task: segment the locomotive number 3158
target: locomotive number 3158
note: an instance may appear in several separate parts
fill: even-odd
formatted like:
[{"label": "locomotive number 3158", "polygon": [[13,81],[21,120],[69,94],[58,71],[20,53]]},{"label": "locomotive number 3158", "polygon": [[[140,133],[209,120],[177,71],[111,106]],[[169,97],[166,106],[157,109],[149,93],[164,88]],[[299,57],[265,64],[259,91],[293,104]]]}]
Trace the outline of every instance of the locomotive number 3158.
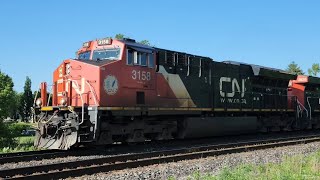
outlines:
[{"label": "locomotive number 3158", "polygon": [[149,72],[136,70],[132,70],[132,79],[136,80],[149,81],[151,80],[151,73]]}]

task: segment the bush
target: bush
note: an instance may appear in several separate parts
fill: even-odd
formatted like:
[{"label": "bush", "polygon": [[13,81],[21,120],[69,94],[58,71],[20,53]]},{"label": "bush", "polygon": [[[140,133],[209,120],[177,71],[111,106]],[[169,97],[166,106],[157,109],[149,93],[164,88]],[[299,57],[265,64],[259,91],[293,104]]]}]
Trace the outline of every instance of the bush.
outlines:
[{"label": "bush", "polygon": [[0,123],[0,148],[6,147],[9,146],[13,146],[17,145],[17,141],[15,139],[14,133],[12,133],[9,129],[9,128],[8,124],[4,123],[1,120]]},{"label": "bush", "polygon": [[19,143],[16,138],[20,136],[23,130],[30,129],[32,128],[32,124],[28,123],[22,123],[24,122],[16,123],[4,123],[0,121],[0,148],[5,148],[9,147],[10,150],[10,147],[17,147]]},{"label": "bush", "polygon": [[13,135],[14,136],[16,137],[21,136],[22,131],[25,130],[30,129],[32,128],[32,124],[30,123],[21,122],[17,123],[12,123],[8,124],[8,129]]}]

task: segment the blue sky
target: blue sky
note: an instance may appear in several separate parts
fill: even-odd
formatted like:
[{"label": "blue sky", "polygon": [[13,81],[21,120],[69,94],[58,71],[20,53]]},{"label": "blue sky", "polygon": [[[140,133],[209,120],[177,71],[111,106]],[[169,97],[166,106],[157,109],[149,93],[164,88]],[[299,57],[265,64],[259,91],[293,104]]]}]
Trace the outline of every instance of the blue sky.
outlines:
[{"label": "blue sky", "polygon": [[31,77],[34,90],[42,80],[51,82],[53,70],[65,59],[74,57],[77,49],[86,41],[93,39],[106,37],[121,33],[137,40],[148,39],[154,46],[212,57],[216,61],[231,60],[285,69],[290,62],[294,61],[300,65],[305,72],[312,64],[320,61],[320,1],[312,0],[305,1],[299,0],[244,0],[206,1],[170,0],[152,1],[148,0],[128,1],[37,1],[2,1],[0,15],[0,50],[1,54],[0,63],[0,69],[12,77],[17,91],[22,91],[26,76]]}]

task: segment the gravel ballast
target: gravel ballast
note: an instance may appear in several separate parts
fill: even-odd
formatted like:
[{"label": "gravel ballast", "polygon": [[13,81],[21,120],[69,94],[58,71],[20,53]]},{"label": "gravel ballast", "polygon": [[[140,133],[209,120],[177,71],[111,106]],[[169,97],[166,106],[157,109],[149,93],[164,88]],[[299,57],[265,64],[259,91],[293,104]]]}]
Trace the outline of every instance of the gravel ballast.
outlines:
[{"label": "gravel ballast", "polygon": [[[115,146],[108,149],[100,150],[96,152],[94,150],[92,155],[75,156],[71,156],[60,158],[45,159],[41,160],[26,161],[14,163],[8,163],[0,165],[0,170],[8,169],[12,169],[25,167],[34,166],[44,165],[56,163],[61,163],[73,161],[86,160],[90,159],[108,157],[116,155],[120,155],[136,153],[147,152],[175,149],[180,147],[185,148],[198,147],[202,145],[219,144],[228,143],[233,143],[241,141],[254,140],[262,140],[269,137],[267,136],[255,137],[251,135],[247,135],[249,136],[244,136],[240,137],[232,136],[227,139],[221,137],[205,139],[202,139],[203,142],[196,140],[191,140],[187,143],[178,141],[179,142],[164,142],[157,144],[153,144],[129,146]],[[99,153],[97,154],[94,155],[94,153]]]},{"label": "gravel ballast", "polygon": [[170,177],[174,177],[177,179],[186,179],[195,172],[198,171],[202,173],[216,174],[225,167],[234,167],[238,165],[249,163],[254,164],[277,163],[281,162],[282,159],[287,156],[300,155],[307,155],[320,149],[320,142],[311,143],[291,146],[288,146],[262,150],[258,150],[250,152],[238,153],[200,159],[176,162],[171,163],[154,165],[150,166],[111,172],[109,173],[102,173],[86,176],[79,177],[76,179],[95,179],[99,180],[124,179],[167,179]]}]

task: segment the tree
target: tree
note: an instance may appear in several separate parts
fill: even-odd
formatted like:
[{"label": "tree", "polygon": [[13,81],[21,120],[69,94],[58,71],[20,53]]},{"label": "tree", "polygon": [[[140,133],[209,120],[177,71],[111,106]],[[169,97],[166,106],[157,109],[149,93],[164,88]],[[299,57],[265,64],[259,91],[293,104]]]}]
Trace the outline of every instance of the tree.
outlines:
[{"label": "tree", "polygon": [[288,65],[288,66],[286,70],[287,72],[298,75],[303,75],[304,73],[298,65],[293,61]]},{"label": "tree", "polygon": [[18,119],[18,114],[20,113],[19,111],[20,101],[22,94],[23,93],[19,93],[15,91],[13,91],[12,97],[13,97],[11,102],[9,112],[9,117],[10,115],[11,119],[16,119],[14,120]]},{"label": "tree", "polygon": [[14,84],[12,80],[12,78],[5,74],[0,71],[0,148],[4,147],[5,146],[11,145],[15,143],[15,139],[12,135],[12,133],[9,129],[7,123],[3,123],[3,119],[9,116],[10,112],[14,103],[15,98],[14,97],[14,92],[13,88]]},{"label": "tree", "polygon": [[20,107],[20,109],[22,112],[20,115],[22,116],[22,120],[25,120],[31,116],[31,108],[33,105],[33,95],[31,89],[31,80],[27,75],[24,87],[24,90],[20,103],[22,107]]},{"label": "tree", "polygon": [[149,41],[147,40],[143,40],[141,41],[140,42],[140,43],[146,45],[151,46]]},{"label": "tree", "polygon": [[121,40],[125,38],[125,35],[124,35],[120,33],[115,35],[115,39]]},{"label": "tree", "polygon": [[19,92],[16,97],[17,99],[16,98],[17,104],[17,112],[18,116],[17,119],[23,120],[23,108],[22,104],[23,102],[23,98],[24,92]]},{"label": "tree", "polygon": [[9,115],[10,105],[12,104],[13,98],[13,92],[14,94],[13,88],[14,84],[13,83],[12,78],[5,74],[0,71],[0,121],[7,117]]},{"label": "tree", "polygon": [[312,67],[308,69],[308,74],[311,76],[317,76],[318,73],[320,73],[320,68],[319,63],[315,63],[311,65],[313,66]]}]

